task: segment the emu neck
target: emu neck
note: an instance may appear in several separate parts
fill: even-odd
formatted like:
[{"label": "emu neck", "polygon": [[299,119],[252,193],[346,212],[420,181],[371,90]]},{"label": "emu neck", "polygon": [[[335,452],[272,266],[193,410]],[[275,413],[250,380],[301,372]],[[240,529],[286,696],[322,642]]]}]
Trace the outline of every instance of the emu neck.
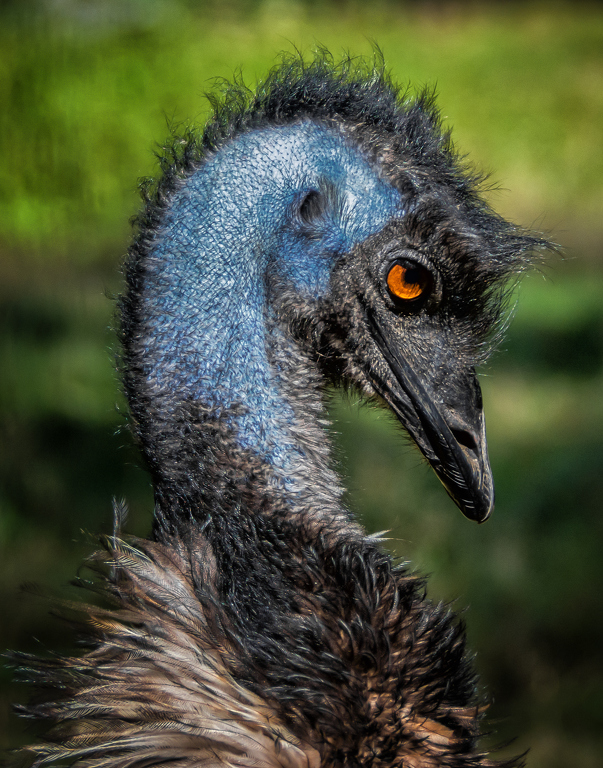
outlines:
[{"label": "emu neck", "polygon": [[[160,403],[161,419],[168,430],[177,425],[182,404],[192,406],[184,411],[194,419],[197,406],[203,413],[202,422],[212,428],[219,422],[228,430],[228,452],[233,444],[265,465],[271,488],[283,492],[293,503],[305,503],[308,489],[330,488],[332,504],[338,502],[341,493],[336,476],[329,468],[330,442],[324,428],[324,411],[320,390],[322,381],[314,365],[285,334],[268,303],[264,283],[260,275],[245,273],[250,260],[247,254],[239,253],[240,275],[237,286],[221,285],[215,290],[182,297],[179,318],[173,318],[159,306],[153,308],[162,314],[162,321],[170,330],[167,338],[178,341],[158,347],[146,372],[154,402]],[[194,321],[195,333],[177,324],[182,317]],[[238,282],[234,275],[228,282]],[[204,445],[208,436],[201,436]],[[189,263],[182,267],[187,273]],[[183,278],[188,282],[194,275]]]}]

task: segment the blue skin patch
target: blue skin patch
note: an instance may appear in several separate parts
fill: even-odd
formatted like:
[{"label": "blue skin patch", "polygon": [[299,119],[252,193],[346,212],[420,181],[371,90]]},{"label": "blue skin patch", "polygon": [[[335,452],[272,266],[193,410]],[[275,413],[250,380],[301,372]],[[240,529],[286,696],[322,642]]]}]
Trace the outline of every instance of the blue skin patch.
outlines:
[{"label": "blue skin patch", "polygon": [[[148,330],[144,363],[152,396],[159,396],[166,405],[192,399],[217,407],[243,403],[247,411],[236,419],[236,432],[241,445],[265,457],[286,479],[301,459],[299,441],[292,440],[288,426],[294,417],[292,407],[281,395],[266,353],[266,318],[270,315],[265,286],[266,270],[273,270],[306,297],[318,298],[327,294],[332,269],[339,258],[404,211],[400,193],[380,177],[359,150],[334,128],[308,123],[256,130],[240,136],[208,158],[175,194],[148,257],[143,299]],[[327,196],[328,204],[316,221],[304,222],[299,212],[301,202],[313,190]]]}]

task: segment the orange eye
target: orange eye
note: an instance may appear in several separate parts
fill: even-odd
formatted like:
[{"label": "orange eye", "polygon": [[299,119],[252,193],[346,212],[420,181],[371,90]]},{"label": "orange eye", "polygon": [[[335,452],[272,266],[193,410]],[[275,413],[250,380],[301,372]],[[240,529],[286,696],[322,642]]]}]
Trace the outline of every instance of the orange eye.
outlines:
[{"label": "orange eye", "polygon": [[387,285],[393,297],[406,301],[412,301],[418,299],[428,289],[431,277],[429,271],[424,267],[418,264],[404,264],[396,263],[391,268],[387,276]]}]

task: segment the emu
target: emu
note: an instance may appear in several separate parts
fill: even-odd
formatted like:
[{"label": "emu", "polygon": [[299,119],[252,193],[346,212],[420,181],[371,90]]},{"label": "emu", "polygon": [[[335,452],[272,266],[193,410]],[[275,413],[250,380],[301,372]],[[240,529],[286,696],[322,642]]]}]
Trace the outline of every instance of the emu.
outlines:
[{"label": "emu", "polygon": [[43,723],[44,737],[18,754],[35,766],[71,764],[84,768],[140,768],[158,765],[305,768],[419,768],[497,766],[478,746],[483,709],[460,623],[448,609],[428,602],[423,581],[384,552],[378,536],[368,536],[342,503],[342,487],[332,464],[324,399],[327,384],[345,385],[389,406],[435,471],[446,490],[467,517],[481,523],[492,512],[494,496],[476,366],[484,361],[497,335],[508,279],[520,271],[544,242],[503,220],[479,197],[480,178],[458,157],[429,92],[410,99],[393,84],[380,62],[334,61],[324,52],[310,61],[286,56],[253,93],[236,84],[212,99],[214,113],[204,129],[177,138],[163,156],[161,178],[144,186],[145,204],[125,269],[127,289],[120,303],[121,366],[133,429],[152,478],[156,505],[152,535],[147,539],[120,538],[118,526],[91,561],[105,605],[81,605],[79,627],[88,647],[81,655],[43,659],[18,655],[24,674],[39,690],[20,713]]}]

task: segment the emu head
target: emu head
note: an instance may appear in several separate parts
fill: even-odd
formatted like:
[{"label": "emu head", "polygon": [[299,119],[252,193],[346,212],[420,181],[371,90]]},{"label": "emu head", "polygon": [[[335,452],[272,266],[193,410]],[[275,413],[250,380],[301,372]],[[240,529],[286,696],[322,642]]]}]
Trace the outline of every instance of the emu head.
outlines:
[{"label": "emu head", "polygon": [[478,194],[479,179],[459,159],[428,92],[412,100],[399,93],[382,71],[347,61],[337,67],[321,55],[310,65],[288,59],[252,94],[236,86],[214,103],[215,114],[201,137],[192,133],[177,141],[164,160],[164,176],[150,189],[128,269],[129,292],[122,305],[126,388],[142,445],[158,486],[171,482],[165,469],[186,437],[198,403],[215,414],[226,413],[238,446],[260,456],[292,493],[301,485],[294,478],[311,478],[319,411],[309,392],[319,389],[325,379],[359,388],[366,396],[384,401],[395,413],[465,515],[482,522],[492,510],[494,495],[486,444],[482,401],[474,367],[485,359],[499,319],[507,278],[525,264],[537,241],[496,216]]}]

